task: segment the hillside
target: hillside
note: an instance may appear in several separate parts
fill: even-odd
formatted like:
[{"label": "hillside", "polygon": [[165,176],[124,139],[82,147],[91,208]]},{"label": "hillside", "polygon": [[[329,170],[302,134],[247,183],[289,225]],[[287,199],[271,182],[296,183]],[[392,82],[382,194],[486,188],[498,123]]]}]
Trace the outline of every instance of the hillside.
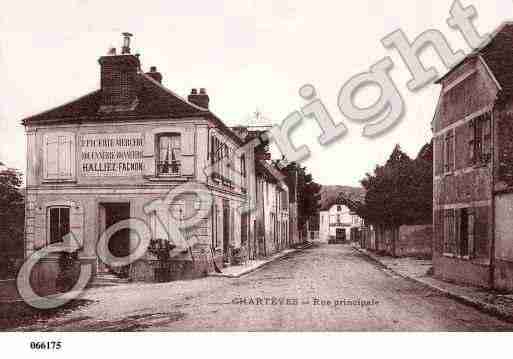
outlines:
[{"label": "hillside", "polygon": [[356,201],[363,202],[365,197],[365,191],[362,187],[357,187],[338,185],[323,185],[320,192],[321,196],[321,207],[327,204],[335,201],[339,194],[343,192],[347,198]]}]

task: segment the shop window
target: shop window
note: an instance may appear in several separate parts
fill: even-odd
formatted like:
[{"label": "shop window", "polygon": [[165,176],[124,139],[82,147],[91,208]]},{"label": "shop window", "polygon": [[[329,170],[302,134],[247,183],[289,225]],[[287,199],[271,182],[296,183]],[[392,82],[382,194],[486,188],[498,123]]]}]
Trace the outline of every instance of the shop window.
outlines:
[{"label": "shop window", "polygon": [[50,240],[50,244],[61,242],[63,241],[63,237],[70,232],[70,207],[50,207],[48,211],[49,233]]},{"label": "shop window", "polygon": [[56,133],[54,134],[48,134],[44,136],[44,175],[45,179],[54,180],[71,180],[74,176],[75,159],[74,134],[72,133]]},{"label": "shop window", "polygon": [[180,160],[181,156],[181,141],[180,134],[163,134],[158,136],[158,150],[157,170],[159,176],[175,176],[180,175],[181,169],[181,164]]}]

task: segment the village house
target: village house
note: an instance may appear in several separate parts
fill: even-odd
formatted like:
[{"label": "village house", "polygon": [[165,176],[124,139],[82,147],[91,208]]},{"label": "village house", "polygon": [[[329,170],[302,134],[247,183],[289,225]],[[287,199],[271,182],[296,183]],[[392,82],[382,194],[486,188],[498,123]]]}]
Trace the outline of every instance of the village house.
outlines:
[{"label": "village house", "polygon": [[434,141],[434,213],[433,217],[434,235],[434,251],[433,256],[434,274],[439,278],[503,290],[513,290],[513,184],[513,23],[508,22],[501,25],[492,35],[488,42],[473,52],[438,81],[441,86],[441,93],[432,125]]},{"label": "village house", "polygon": [[[128,267],[116,268],[102,262],[97,256],[96,245],[101,234],[112,225],[129,218],[144,219],[150,226],[154,243],[165,239],[171,224],[199,213],[203,218],[196,226],[184,232],[187,241],[191,240],[190,248],[171,248],[170,279],[197,277],[215,269],[213,261],[220,267],[231,262],[233,253],[246,252],[245,256],[267,255],[286,246],[290,240],[287,202],[288,190],[281,177],[265,164],[255,160],[254,153],[237,151],[244,143],[241,136],[226,126],[209,108],[210,99],[205,89],[193,89],[186,100],[163,86],[163,76],[154,66],[146,73],[141,70],[140,56],[130,52],[131,34],[125,33],[123,46],[120,55],[113,49],[99,59],[101,88],[64,105],[24,119],[27,143],[25,255],[29,256],[47,245],[60,242],[65,234],[72,232],[79,244],[78,261],[93,264],[94,273],[114,273],[135,280],[157,280],[156,270],[161,266],[158,259],[149,255]],[[167,203],[169,220],[160,221],[155,212],[146,213],[145,206],[154,200],[164,199],[169,191],[186,183],[196,183],[209,189],[214,199],[212,206],[206,209],[196,195],[187,193],[172,203]],[[42,293],[54,291],[55,278],[60,272],[58,256],[51,256],[39,262],[32,274],[34,281],[40,284]],[[120,230],[112,236],[108,246],[116,257],[127,255],[137,240],[131,230]],[[239,208],[250,201],[263,200],[262,227],[270,242],[260,243],[258,213],[240,213]],[[240,250],[249,245],[251,238],[256,238],[260,249]],[[212,176],[203,169],[213,166]],[[233,177],[233,171],[242,175]]]},{"label": "village house", "polygon": [[[279,170],[274,164],[269,163],[270,155],[264,141],[264,145],[256,147],[252,154],[252,161],[246,165],[254,175],[249,178],[248,195],[248,203],[254,206],[254,210],[247,214],[250,225],[247,238],[242,239],[243,248],[250,260],[266,257],[293,245],[297,240],[297,224],[295,232],[290,212],[294,209],[293,197],[289,193],[293,191],[294,183],[287,180],[286,175]],[[233,129],[246,143],[263,134],[263,130],[250,127],[238,126]]]},{"label": "village house", "polygon": [[363,225],[363,220],[352,210],[348,207],[346,202],[345,202],[338,197],[335,201],[330,201],[323,204],[320,209],[319,216],[319,241],[327,243],[345,243],[351,240],[356,240],[357,234],[360,229]]}]

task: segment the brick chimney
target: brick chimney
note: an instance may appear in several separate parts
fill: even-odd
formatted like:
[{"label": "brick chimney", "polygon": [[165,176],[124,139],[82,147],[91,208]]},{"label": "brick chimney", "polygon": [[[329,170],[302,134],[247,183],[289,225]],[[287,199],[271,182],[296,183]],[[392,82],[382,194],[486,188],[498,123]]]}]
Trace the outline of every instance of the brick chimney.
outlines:
[{"label": "brick chimney", "polygon": [[201,88],[198,93],[196,89],[191,89],[191,93],[188,97],[188,101],[200,107],[207,109],[209,108],[209,100],[210,100],[205,88]]},{"label": "brick chimney", "polygon": [[162,83],[162,79],[163,77],[161,73],[157,71],[157,70],[156,66],[151,66],[150,69],[150,71],[145,74],[151,77],[156,81],[160,83]]},{"label": "brick chimney", "polygon": [[101,75],[102,105],[107,107],[126,106],[133,104],[137,96],[137,75],[140,68],[139,56],[130,54],[130,39],[133,35],[129,33],[123,33],[123,47],[120,55],[111,49],[106,56],[102,56],[99,60],[101,67]]}]

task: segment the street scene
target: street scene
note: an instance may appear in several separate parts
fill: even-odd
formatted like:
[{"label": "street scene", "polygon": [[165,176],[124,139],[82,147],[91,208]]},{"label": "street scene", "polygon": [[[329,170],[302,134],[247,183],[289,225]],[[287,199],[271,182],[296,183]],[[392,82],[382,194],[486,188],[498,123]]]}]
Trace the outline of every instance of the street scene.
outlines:
[{"label": "street scene", "polygon": [[[331,247],[320,244],[284,257],[240,278],[209,277],[193,281],[173,282],[153,285],[119,284],[87,290],[80,300],[81,307],[30,323],[10,328],[19,331],[249,331],[255,330],[274,331],[459,331],[498,331],[511,330],[513,325],[471,308],[427,287],[398,276],[347,245],[335,245]],[[343,300],[349,301],[376,302],[365,306],[343,304]]]},{"label": "street scene", "polygon": [[[221,2],[199,9],[187,3],[157,2],[144,9],[140,4],[97,5],[88,0],[69,3],[57,31],[9,31],[0,49],[0,83],[7,85],[5,106],[0,106],[0,333],[45,333],[50,340],[66,332],[151,332],[156,341],[159,332],[263,332],[395,332],[513,332],[513,40],[513,22],[503,17],[513,10],[513,2],[498,0],[495,8],[482,0],[449,3],[380,4],[378,0],[353,3],[352,16],[342,3],[321,7],[311,3]],[[108,23],[107,30],[91,19],[86,30],[62,31],[87,16]],[[61,342],[30,339],[31,351],[61,348]],[[14,6],[20,19],[28,16],[25,9]],[[333,39],[334,29],[340,29],[341,38]],[[229,345],[223,351],[240,353]]]}]

